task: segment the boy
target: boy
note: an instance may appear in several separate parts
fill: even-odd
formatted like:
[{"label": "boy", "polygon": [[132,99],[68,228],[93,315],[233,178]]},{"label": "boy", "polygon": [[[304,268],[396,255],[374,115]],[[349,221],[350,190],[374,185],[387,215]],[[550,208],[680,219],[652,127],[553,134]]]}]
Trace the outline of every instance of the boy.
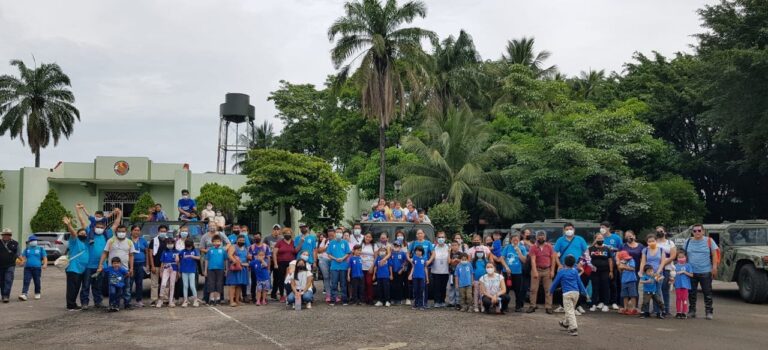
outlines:
[{"label": "boy", "polygon": [[635,271],[635,263],[627,251],[620,251],[618,254],[618,259],[619,261],[618,268],[621,273],[621,283],[620,294],[623,298],[624,306],[619,312],[620,314],[629,315],[636,315],[638,312],[636,308],[636,304],[638,295],[637,284],[637,275]]},{"label": "boy", "polygon": [[363,294],[363,274],[361,253],[362,249],[361,245],[355,245],[353,249],[353,256],[349,260],[349,266],[347,274],[347,281],[350,282],[350,291],[351,295],[350,302],[351,304],[355,303],[360,306]]},{"label": "boy", "polygon": [[[119,311],[120,298],[124,297],[124,290],[126,287],[126,279],[129,271],[123,266],[120,257],[113,257],[111,261],[111,266],[106,272],[109,285],[109,302],[110,304],[108,312],[115,312]],[[124,307],[128,308],[128,301],[124,301]]]},{"label": "boy", "polygon": [[575,312],[575,306],[579,299],[580,294],[586,295],[587,292],[580,278],[578,270],[574,268],[576,260],[573,255],[567,255],[564,261],[565,267],[559,270],[550,288],[550,294],[553,294],[558,286],[561,286],[563,294],[563,305],[565,312],[565,316],[563,320],[559,321],[560,326],[568,330],[568,334],[572,336],[578,336],[578,327]]},{"label": "boy", "polygon": [[41,297],[41,275],[42,269],[45,269],[47,265],[47,254],[44,248],[38,246],[38,238],[34,235],[30,235],[27,242],[27,247],[22,253],[21,258],[21,262],[24,266],[23,285],[22,292],[19,297],[19,300],[24,301],[28,300],[27,294],[29,289],[30,281],[34,281],[35,293],[34,299],[39,300]]},{"label": "boy", "polygon": [[[651,299],[657,305],[659,305],[659,310],[663,310],[664,306],[663,301],[656,295],[657,289],[657,284],[663,277],[655,274],[654,271],[653,266],[646,264],[643,269],[644,273],[639,282],[639,283],[643,285],[643,294],[644,292],[642,307],[642,313],[641,318],[646,318],[650,317],[649,306]],[[660,311],[656,314],[659,319],[664,319],[664,317]]]},{"label": "boy", "polygon": [[405,283],[406,281],[407,261],[406,253],[401,250],[402,243],[398,241],[394,242],[390,258],[392,263],[393,278],[391,286],[391,295],[394,305],[401,305],[404,298]]},{"label": "boy", "polygon": [[256,256],[251,262],[252,271],[255,278],[253,282],[256,286],[256,305],[267,305],[267,293],[271,288],[270,283],[269,262],[266,258],[266,253],[264,249],[258,249]]},{"label": "boy", "polygon": [[456,306],[456,310],[461,310],[464,304],[464,312],[469,312],[470,307],[473,303],[472,284],[473,286],[473,275],[472,266],[469,260],[469,256],[465,253],[460,253],[460,262],[455,269],[455,276],[454,280],[458,287],[460,296],[459,301]]},{"label": "boy", "polygon": [[182,278],[183,296],[184,300],[181,306],[185,309],[189,304],[189,295],[190,289],[193,299],[194,297],[193,307],[199,307],[199,302],[197,296],[196,279],[195,279],[198,261],[200,260],[200,253],[195,249],[192,241],[188,239],[189,240],[184,241],[184,249],[177,255],[176,262],[179,267]]},{"label": "boy", "polygon": [[386,259],[387,251],[387,247],[382,247],[379,249],[378,256],[374,262],[373,275],[376,276],[378,300],[375,306],[381,306],[390,307],[390,281],[393,280],[393,276],[392,259]]},{"label": "boy", "polygon": [[225,249],[222,246],[221,236],[217,235],[212,238],[213,247],[208,250],[205,257],[207,262],[206,284],[210,293],[209,300],[211,305],[219,305],[221,301],[221,295],[223,294],[224,272],[224,262],[226,255]]},{"label": "boy", "polygon": [[412,281],[412,286],[414,301],[412,308],[415,309],[426,310],[426,294],[425,292],[426,286],[429,282],[427,270],[427,259],[423,256],[424,250],[422,246],[416,246],[414,250],[415,255],[411,260],[413,267],[407,280]]}]

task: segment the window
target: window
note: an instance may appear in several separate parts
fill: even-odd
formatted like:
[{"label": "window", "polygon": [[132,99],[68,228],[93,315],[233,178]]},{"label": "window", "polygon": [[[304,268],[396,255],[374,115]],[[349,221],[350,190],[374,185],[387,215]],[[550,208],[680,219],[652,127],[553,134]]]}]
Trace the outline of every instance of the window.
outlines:
[{"label": "window", "polygon": [[729,229],[731,243],[738,246],[743,245],[768,245],[768,227],[750,227],[746,228],[733,228]]}]

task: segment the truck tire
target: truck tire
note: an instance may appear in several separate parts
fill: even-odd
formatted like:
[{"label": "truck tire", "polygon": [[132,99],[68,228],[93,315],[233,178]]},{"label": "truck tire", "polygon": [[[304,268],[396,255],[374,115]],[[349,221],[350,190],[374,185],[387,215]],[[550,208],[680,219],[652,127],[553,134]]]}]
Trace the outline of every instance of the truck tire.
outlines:
[{"label": "truck tire", "polygon": [[739,292],[742,299],[749,303],[759,304],[764,302],[768,296],[768,274],[763,271],[759,271],[751,264],[746,264],[739,269],[738,276],[738,280]]}]

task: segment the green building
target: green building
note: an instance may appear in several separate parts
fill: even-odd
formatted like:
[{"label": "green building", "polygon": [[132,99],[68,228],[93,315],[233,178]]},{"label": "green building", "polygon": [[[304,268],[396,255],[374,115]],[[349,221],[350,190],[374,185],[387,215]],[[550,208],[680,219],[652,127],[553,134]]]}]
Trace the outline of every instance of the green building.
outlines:
[{"label": "green building", "polygon": [[[161,204],[170,218],[174,218],[178,215],[176,204],[181,195],[181,189],[188,189],[192,198],[198,197],[201,186],[207,183],[217,183],[237,190],[246,183],[246,176],[242,175],[210,173],[193,173],[187,164],[175,163],[156,163],[145,157],[122,157],[98,156],[93,163],[59,162],[53,169],[39,168],[23,168],[19,170],[2,170],[6,186],[0,193],[0,228],[8,227],[13,230],[15,239],[22,240],[31,233],[30,222],[49,189],[55,189],[61,202],[66,208],[74,213],[74,204],[81,201],[92,212],[96,210],[109,210],[116,207],[122,209],[126,215],[130,214],[139,196],[145,192],[149,192],[153,199]],[[344,221],[352,220],[358,216],[367,203],[360,202],[356,188],[349,190],[345,210]],[[258,222],[258,228],[251,228],[252,231],[270,232],[272,225],[276,223],[282,223],[284,216],[279,213],[272,215],[268,212],[261,212]],[[299,212],[292,212],[292,227],[296,227],[301,215]]]}]

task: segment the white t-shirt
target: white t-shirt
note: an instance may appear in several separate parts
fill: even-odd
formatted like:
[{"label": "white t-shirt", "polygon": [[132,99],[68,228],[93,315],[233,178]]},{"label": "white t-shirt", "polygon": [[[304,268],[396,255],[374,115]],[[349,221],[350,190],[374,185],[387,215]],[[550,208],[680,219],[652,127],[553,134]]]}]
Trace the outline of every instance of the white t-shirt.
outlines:
[{"label": "white t-shirt", "polygon": [[302,291],[306,291],[307,285],[307,279],[309,272],[305,271],[302,271],[298,273],[296,281],[296,289]]},{"label": "white t-shirt", "polygon": [[[675,246],[674,242],[669,239],[665,239],[667,240],[663,243],[658,242],[658,247],[660,247],[664,253],[666,255],[663,257],[667,259],[666,254],[671,254],[672,248],[676,247]],[[665,270],[666,270],[670,271],[675,269],[674,267],[674,263],[670,263],[665,266]],[[674,258],[676,257],[671,257]]]},{"label": "white t-shirt", "polygon": [[201,221],[205,221],[207,219],[210,221],[214,221],[215,215],[215,211],[211,210],[209,210],[206,208],[201,211],[201,218],[200,216]]},{"label": "white t-shirt", "polygon": [[476,251],[480,251],[485,253],[484,259],[489,259],[491,252],[490,248],[484,245],[482,245],[475,247],[471,247],[467,252],[467,254],[470,258],[470,260],[474,259]]},{"label": "white t-shirt", "polygon": [[375,249],[373,245],[363,245],[362,250],[361,256],[362,262],[362,267],[364,271],[370,271],[373,266],[375,259]]},{"label": "white t-shirt", "polygon": [[364,236],[362,234],[358,237],[354,237],[356,236],[353,234],[351,234],[348,240],[350,248],[350,250],[353,249],[355,245],[360,245],[362,246],[364,240]]},{"label": "white t-shirt", "polygon": [[434,246],[434,258],[431,271],[436,274],[449,274],[449,267],[450,249],[448,245],[443,245],[442,247],[438,244]]},{"label": "white t-shirt", "polygon": [[[327,248],[327,247],[330,242],[331,241],[327,239],[323,242],[320,242],[318,247],[321,248]],[[318,254],[318,257],[322,259],[329,259],[327,252],[328,251]]]},{"label": "white t-shirt", "polygon": [[496,295],[500,292],[501,274],[495,273],[493,277],[487,274],[480,278],[479,282],[483,284],[486,292],[491,295]]}]

